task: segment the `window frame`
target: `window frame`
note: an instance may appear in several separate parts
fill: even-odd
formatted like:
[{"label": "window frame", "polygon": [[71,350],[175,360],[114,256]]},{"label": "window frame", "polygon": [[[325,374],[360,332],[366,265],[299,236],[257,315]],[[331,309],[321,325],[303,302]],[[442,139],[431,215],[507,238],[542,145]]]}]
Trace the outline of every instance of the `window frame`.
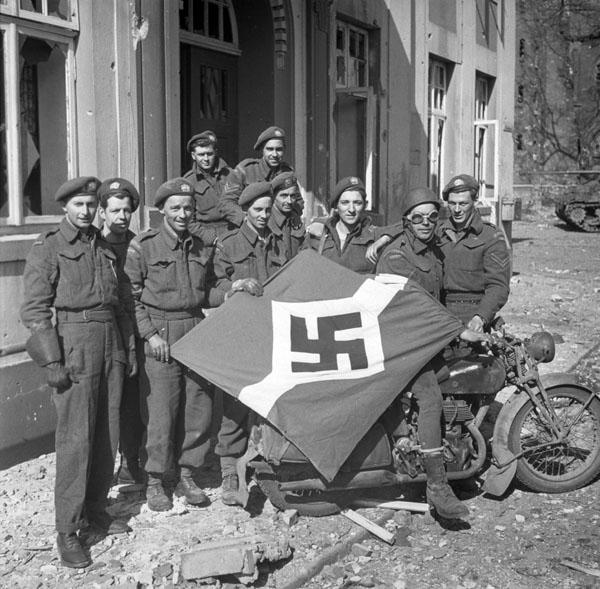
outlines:
[{"label": "window frame", "polygon": [[[377,102],[375,92],[371,84],[373,65],[371,52],[376,44],[372,42],[371,35],[374,29],[357,23],[338,14],[333,25],[335,33],[332,37],[333,70],[335,73],[334,90],[336,98],[344,94],[353,96],[365,102],[366,117],[365,128],[365,162],[364,179],[367,197],[366,204],[366,210],[376,212],[379,204],[375,188],[376,184],[377,163],[376,134],[378,114]],[[348,63],[351,58],[349,54],[349,47],[350,31],[354,31],[365,36],[365,86],[347,86],[348,74]],[[337,31],[340,26],[344,28],[344,59],[346,74],[346,84],[339,84],[337,76],[337,61],[338,57],[337,40]],[[330,179],[332,187],[339,180],[337,166],[333,157],[330,172]],[[332,112],[332,131],[335,131],[337,144],[337,124]],[[364,172],[356,172],[359,176]]]},{"label": "window frame", "polygon": [[[239,43],[237,22],[234,8],[232,4],[231,0],[199,0],[205,11],[205,20],[208,9],[208,4],[211,3],[222,6],[223,10],[228,10],[232,32],[232,42],[230,43],[223,40],[214,38],[200,33],[194,32],[190,29],[181,28],[180,23],[178,26],[180,42],[188,44],[202,47],[239,56],[241,52],[239,48]],[[193,16],[194,0],[187,0],[189,4],[191,20],[193,23]],[[223,24],[221,17],[219,21],[220,34],[222,34]]]},{"label": "window frame", "polygon": [[23,204],[23,181],[20,168],[21,162],[20,129],[21,127],[19,85],[19,35],[61,43],[67,46],[67,52],[65,58],[65,88],[66,102],[65,106],[67,153],[67,178],[77,177],[78,171],[76,104],[76,71],[74,33],[66,26],[64,31],[15,19],[0,18],[0,28],[3,32],[4,73],[6,82],[4,86],[4,98],[6,109],[6,129],[8,204],[8,215],[0,218],[0,229],[7,227],[37,225],[56,224],[63,215],[25,215]]},{"label": "window frame", "polygon": [[[446,111],[450,74],[448,63],[430,55],[428,74],[428,115],[427,138],[428,151],[427,168],[427,186],[441,197],[442,184],[441,179],[444,175],[446,133],[448,116]],[[444,72],[442,85],[437,83],[436,71]],[[436,172],[437,179],[434,183],[434,171]]]},{"label": "window frame", "polygon": [[47,14],[48,10],[48,0],[42,0],[43,13],[23,9],[20,5],[20,0],[3,0],[7,4],[2,4],[0,0],[0,14],[3,14],[28,21],[35,22],[47,25],[51,25],[74,31],[79,31],[79,21],[78,0],[69,0],[69,4],[72,17],[71,20],[65,20]]}]

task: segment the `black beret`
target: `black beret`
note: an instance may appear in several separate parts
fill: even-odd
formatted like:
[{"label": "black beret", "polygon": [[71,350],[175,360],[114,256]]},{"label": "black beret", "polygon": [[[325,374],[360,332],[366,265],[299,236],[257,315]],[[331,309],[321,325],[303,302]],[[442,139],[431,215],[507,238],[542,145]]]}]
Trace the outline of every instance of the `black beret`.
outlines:
[{"label": "black beret", "polygon": [[263,181],[265,182],[258,182],[252,183],[245,187],[239,198],[238,204],[241,206],[248,205],[257,199],[263,197],[273,197],[273,190],[270,182]]},{"label": "black beret", "polygon": [[132,212],[134,211],[139,207],[140,195],[132,183],[122,178],[115,177],[104,181],[100,186],[98,190],[98,196],[101,207],[106,207],[108,199],[113,196],[116,196],[120,198],[129,197],[131,201]]},{"label": "black beret", "polygon": [[460,174],[460,175],[453,177],[444,188],[441,195],[446,202],[450,193],[458,193],[467,191],[472,192],[474,197],[476,197],[479,189],[479,184],[475,178],[466,174]]},{"label": "black beret", "polygon": [[188,181],[182,178],[176,178],[168,180],[157,189],[154,200],[154,207],[160,207],[168,197],[175,195],[187,195],[193,197],[194,195],[194,188]]},{"label": "black beret", "polygon": [[195,142],[203,139],[215,145],[217,144],[217,136],[212,130],[206,130],[202,132],[193,136],[188,140],[187,145],[187,151],[191,153]]},{"label": "black beret", "polygon": [[254,146],[254,150],[260,150],[265,142],[271,139],[278,139],[285,140],[285,134],[284,130],[279,127],[271,126],[263,131],[259,136]]},{"label": "black beret", "polygon": [[276,176],[271,182],[272,187],[274,195],[277,195],[278,192],[284,189],[289,188],[293,186],[298,186],[297,179],[294,172],[288,171],[290,172],[284,172]]},{"label": "black beret", "polygon": [[366,191],[364,183],[360,178],[353,176],[347,176],[338,181],[333,191],[332,198],[330,205],[331,207],[335,207],[342,193],[348,190],[355,190],[361,192],[364,198],[366,198]]},{"label": "black beret", "polygon": [[55,201],[60,202],[78,195],[97,195],[97,191],[101,183],[98,178],[90,176],[82,176],[67,181],[60,186],[55,194]]}]

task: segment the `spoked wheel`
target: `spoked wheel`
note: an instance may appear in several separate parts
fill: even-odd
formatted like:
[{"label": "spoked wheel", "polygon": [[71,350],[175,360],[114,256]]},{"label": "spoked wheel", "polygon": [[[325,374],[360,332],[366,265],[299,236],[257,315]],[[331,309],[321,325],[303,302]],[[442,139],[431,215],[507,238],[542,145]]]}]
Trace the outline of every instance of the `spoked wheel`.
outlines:
[{"label": "spoked wheel", "polygon": [[525,453],[518,461],[516,477],[519,481],[534,491],[553,493],[565,492],[582,487],[594,479],[600,471],[600,400],[594,395],[590,402],[591,392],[578,388],[567,386],[560,386],[548,391],[549,402],[555,413],[564,435],[562,439],[558,438],[547,421],[530,400],[518,412],[511,426],[508,440],[510,449],[514,454]]},{"label": "spoked wheel", "polygon": [[296,509],[299,515],[304,516],[321,517],[339,513],[351,498],[351,492],[295,491],[282,491],[277,480],[272,475],[257,473],[256,479],[260,489],[276,508],[284,511],[290,509]]}]

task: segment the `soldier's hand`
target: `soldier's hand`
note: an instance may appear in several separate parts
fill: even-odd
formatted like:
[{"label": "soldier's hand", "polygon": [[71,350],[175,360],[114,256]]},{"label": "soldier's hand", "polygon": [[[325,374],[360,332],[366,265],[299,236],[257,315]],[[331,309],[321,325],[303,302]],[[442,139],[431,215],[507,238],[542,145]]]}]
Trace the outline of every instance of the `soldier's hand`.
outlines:
[{"label": "soldier's hand", "polygon": [[483,332],[484,324],[484,320],[478,315],[474,315],[467,325],[467,328],[473,330],[473,331],[482,333]]},{"label": "soldier's hand", "polygon": [[388,244],[392,239],[388,236],[384,235],[368,247],[365,257],[369,262],[375,264],[377,261],[379,256],[379,252],[381,248]]},{"label": "soldier's hand", "polygon": [[47,381],[48,385],[54,388],[65,390],[70,386],[72,382],[67,369],[61,362],[52,362],[45,367],[46,369]]},{"label": "soldier's hand", "polygon": [[155,359],[161,362],[170,362],[170,347],[168,343],[160,336],[157,334],[155,334],[148,339],[148,343],[152,354]]},{"label": "soldier's hand", "polygon": [[232,285],[231,290],[231,294],[238,291],[244,291],[254,296],[262,296],[263,292],[263,287],[256,279],[252,278],[243,278],[235,281]]},{"label": "soldier's hand", "polygon": [[467,328],[459,336],[461,340],[472,343],[480,343],[484,348],[489,349],[492,342],[492,338],[489,334],[477,331]]},{"label": "soldier's hand", "polygon": [[131,378],[136,376],[138,372],[138,368],[137,357],[134,349],[129,351],[128,359],[127,376]]}]

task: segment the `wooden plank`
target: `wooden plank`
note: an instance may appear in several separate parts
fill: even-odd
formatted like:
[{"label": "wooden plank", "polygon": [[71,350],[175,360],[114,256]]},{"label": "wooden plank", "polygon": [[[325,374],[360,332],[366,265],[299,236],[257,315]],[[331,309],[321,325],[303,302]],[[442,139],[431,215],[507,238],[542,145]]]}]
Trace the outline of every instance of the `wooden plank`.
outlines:
[{"label": "wooden plank", "polygon": [[395,540],[395,534],[391,533],[367,518],[350,509],[346,509],[341,512],[348,519],[361,526],[382,540],[389,544],[394,544]]}]

